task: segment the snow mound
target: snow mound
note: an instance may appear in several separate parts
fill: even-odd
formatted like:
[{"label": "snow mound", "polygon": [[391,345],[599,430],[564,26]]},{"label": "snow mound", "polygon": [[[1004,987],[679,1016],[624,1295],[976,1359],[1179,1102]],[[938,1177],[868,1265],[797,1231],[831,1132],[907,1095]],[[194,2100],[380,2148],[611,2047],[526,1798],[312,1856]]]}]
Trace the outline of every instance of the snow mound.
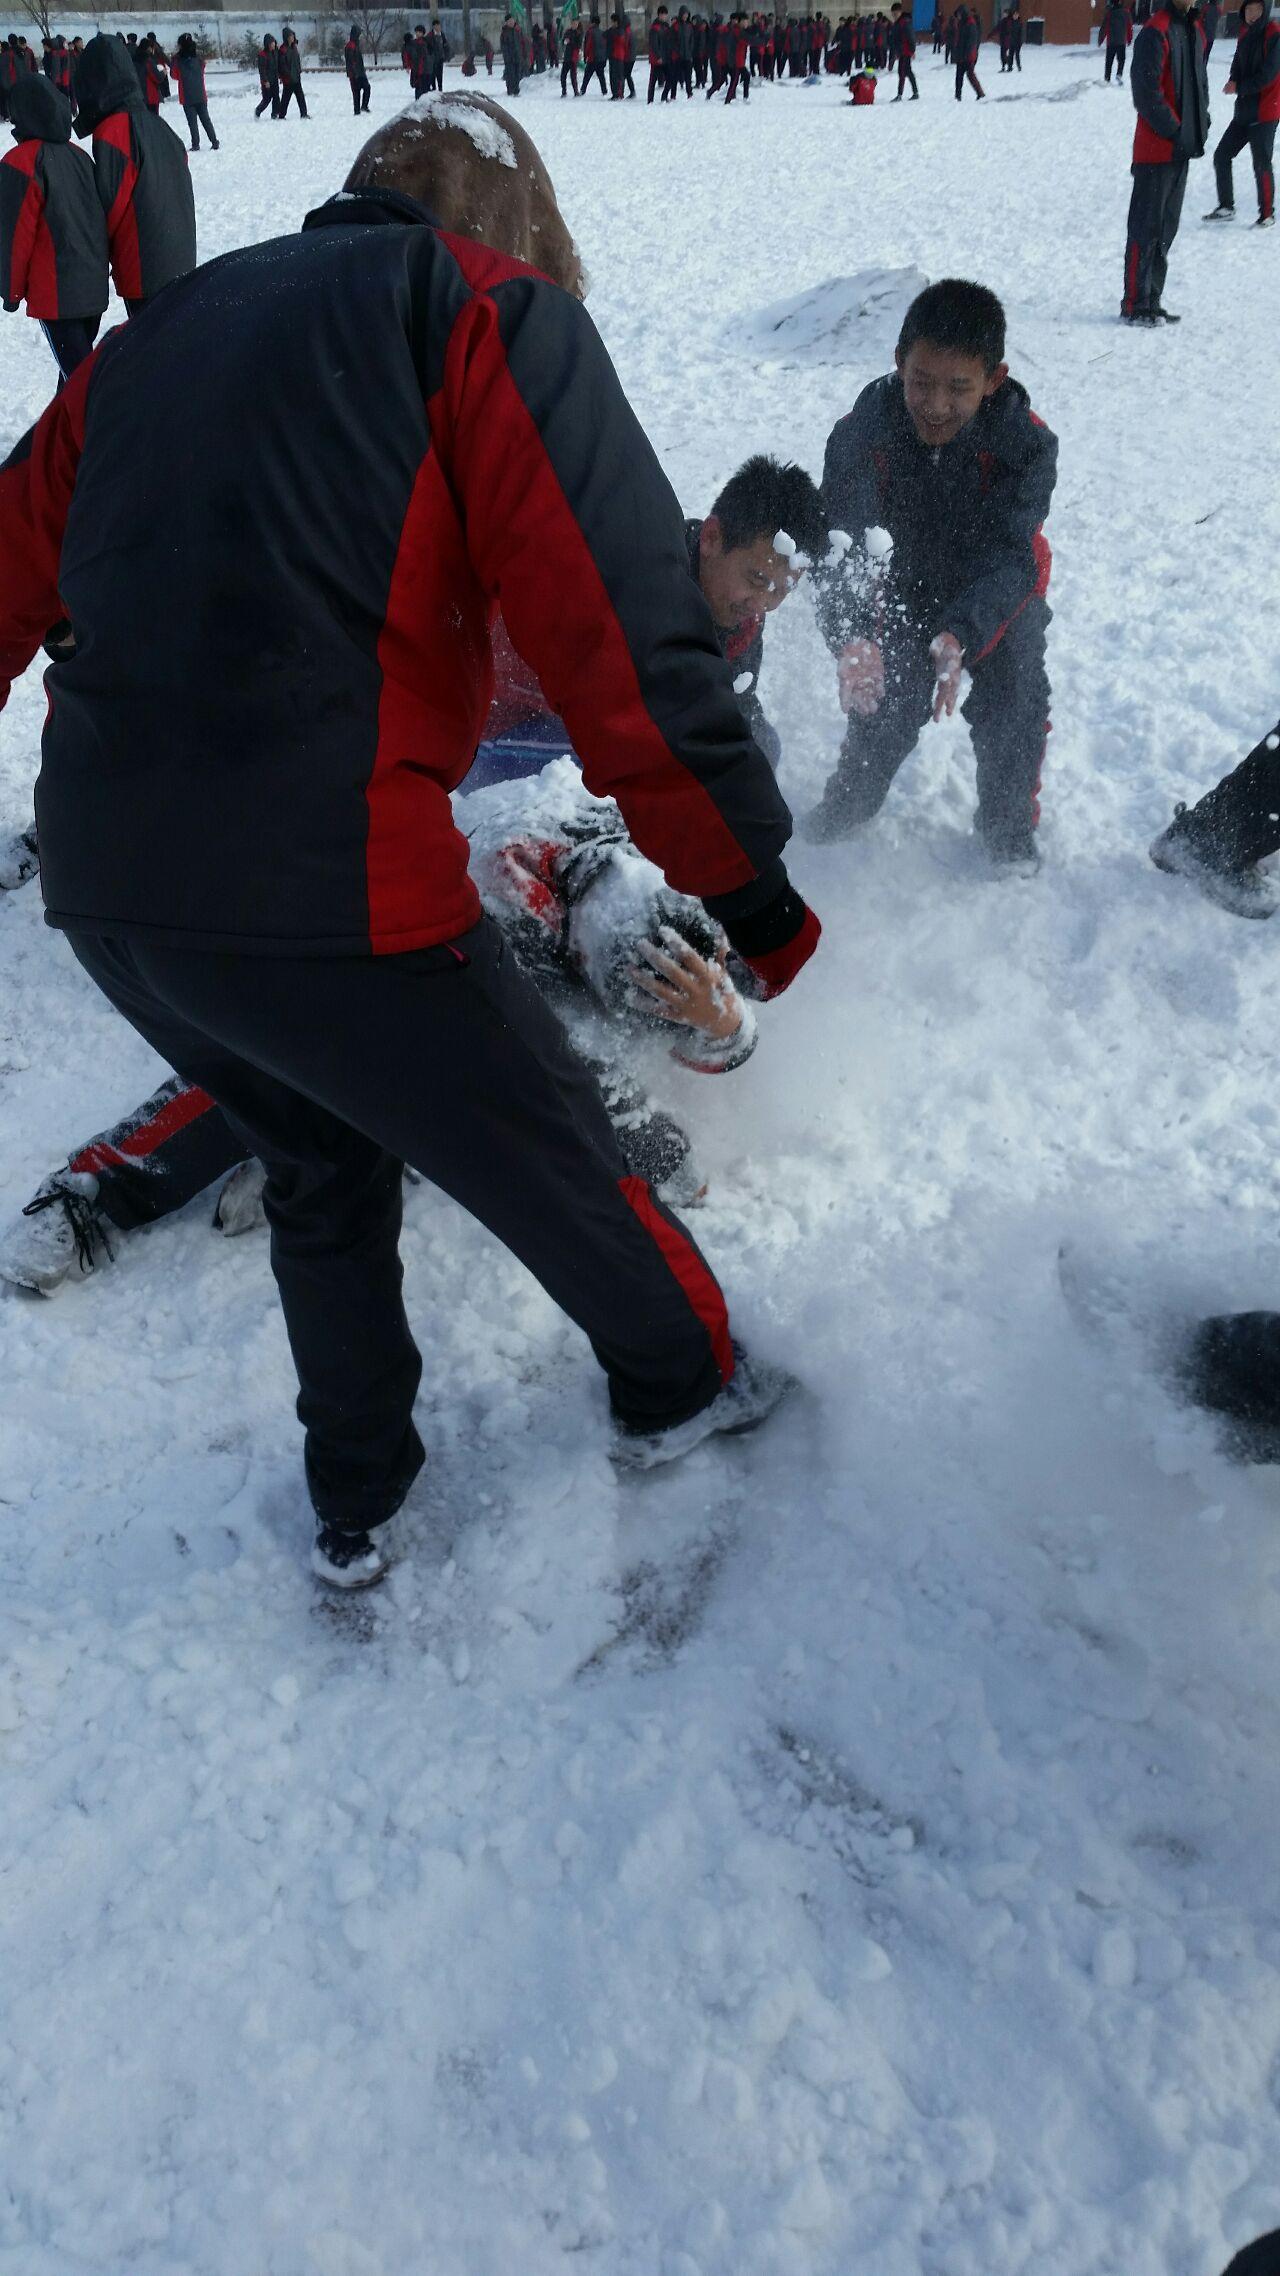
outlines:
[{"label": "snow mound", "polygon": [[422,132],[433,126],[456,128],[466,134],[482,155],[514,170],[517,165],[515,146],[507,130],[470,94],[459,90],[428,96],[400,113],[400,122],[415,124]]},{"label": "snow mound", "polygon": [[906,308],[930,280],[916,267],[871,270],[825,281],[802,294],[771,305],[739,321],[732,328],[734,342],[781,365],[846,363],[851,352],[873,349],[878,359],[894,346]]}]

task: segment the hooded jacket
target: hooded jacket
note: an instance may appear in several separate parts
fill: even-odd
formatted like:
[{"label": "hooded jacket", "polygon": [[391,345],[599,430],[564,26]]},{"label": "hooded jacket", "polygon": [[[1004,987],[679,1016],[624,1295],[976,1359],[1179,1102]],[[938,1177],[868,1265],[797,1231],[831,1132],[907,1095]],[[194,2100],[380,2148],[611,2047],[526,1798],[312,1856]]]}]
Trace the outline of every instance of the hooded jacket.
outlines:
[{"label": "hooded jacket", "polygon": [[76,134],[92,138],[94,166],[109,239],[111,272],[121,297],[130,301],[149,300],[167,284],[193,269],[197,258],[194,202],[187,156],[181,141],[157,114],[147,109],[126,44],[118,35],[97,35],[86,44],[80,70]]},{"label": "hooded jacket", "polygon": [[[852,638],[879,635],[881,612],[897,604],[910,627],[931,639],[943,631],[953,633],[971,666],[991,652],[1024,607],[1047,590],[1052,559],[1042,531],[1056,481],[1057,439],[1032,411],[1024,387],[1008,378],[952,442],[935,450],[918,440],[897,372],[870,383],[827,441],[822,492],[828,526],[851,536],[855,549],[841,569],[814,573],[819,620],[833,651]],[[867,576],[866,532],[887,530],[893,547],[884,577]]]},{"label": "hooded jacket", "polygon": [[1241,28],[1229,76],[1236,89],[1235,117],[1242,125],[1265,124],[1280,121],[1280,28],[1274,20],[1272,0],[1264,0],[1262,17],[1256,24]]},{"label": "hooded jacket", "polygon": [[100,317],[109,298],[107,233],[91,161],[71,144],[71,106],[49,77],[24,73],[8,92],[9,119],[21,139],[0,159],[0,300],[9,305],[25,300],[30,316],[46,320]]},{"label": "hooded jacket", "polygon": [[[767,760],[748,733],[706,604],[690,572],[681,513],[584,308],[524,265],[437,230],[410,200],[378,190],[331,200],[299,234],[228,253],[172,287],[140,323],[120,327],[76,374],[0,472],[0,688],[31,661],[51,621],[69,615],[76,654],[52,668],[37,809],[48,921],[194,947],[304,956],[399,953],[453,940],[481,910],[449,804],[482,735],[492,686],[490,623],[496,607],[581,754],[588,788],[616,797],[638,847],[732,931],[788,893],[781,857],[791,821]],[[175,737],[171,721],[195,651],[202,657],[202,698]],[[171,445],[157,455],[153,436],[167,419]]]},{"label": "hooded jacket", "polygon": [[198,108],[206,104],[207,93],[204,60],[194,46],[185,49],[180,43],[174,57],[174,69],[178,82],[179,102],[184,107]]},{"label": "hooded jacket", "polygon": [[1133,165],[1166,164],[1203,155],[1209,128],[1209,99],[1207,75],[1207,48],[1197,11],[1192,7],[1181,19],[1170,5],[1155,11],[1141,29],[1134,44],[1130,74],[1130,88],[1137,115],[1132,160]]}]

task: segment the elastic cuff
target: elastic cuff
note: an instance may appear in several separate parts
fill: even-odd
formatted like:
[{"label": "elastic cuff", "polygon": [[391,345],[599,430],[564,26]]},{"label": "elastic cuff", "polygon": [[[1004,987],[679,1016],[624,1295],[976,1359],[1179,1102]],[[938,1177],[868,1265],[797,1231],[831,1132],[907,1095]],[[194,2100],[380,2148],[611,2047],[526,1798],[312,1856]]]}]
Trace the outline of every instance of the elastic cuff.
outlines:
[{"label": "elastic cuff", "polygon": [[748,884],[728,894],[702,897],[708,915],[728,933],[737,928],[737,921],[765,907],[787,889],[788,881],[784,863],[780,857],[772,861]]},{"label": "elastic cuff", "polygon": [[766,904],[724,922],[732,948],[745,960],[754,964],[760,959],[784,948],[801,930],[807,913],[805,902],[784,875],[781,887]]},{"label": "elastic cuff", "polygon": [[770,952],[743,959],[760,984],[761,1000],[768,1001],[781,994],[793,981],[815,951],[821,936],[821,923],[813,912],[802,904],[803,921],[799,929],[786,944]]}]

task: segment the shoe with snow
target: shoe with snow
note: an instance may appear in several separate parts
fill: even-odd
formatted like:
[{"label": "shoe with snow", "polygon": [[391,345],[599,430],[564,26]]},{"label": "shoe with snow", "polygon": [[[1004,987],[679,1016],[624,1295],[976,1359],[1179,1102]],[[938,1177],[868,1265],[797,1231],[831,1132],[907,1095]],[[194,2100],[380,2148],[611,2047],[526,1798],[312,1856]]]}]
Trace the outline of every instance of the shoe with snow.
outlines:
[{"label": "shoe with snow", "polygon": [[627,1470],[644,1470],[681,1459],[714,1434],[741,1435],[760,1427],[798,1386],[797,1378],[784,1369],[751,1358],[735,1344],[735,1374],[710,1403],[688,1420],[663,1430],[635,1431],[617,1423],[611,1453],[615,1466]]},{"label": "shoe with snow", "polygon": [[1275,227],[1275,217],[1273,213],[1268,215],[1259,216],[1252,226],[1257,229],[1269,229]]},{"label": "shoe with snow", "polygon": [[265,1221],[262,1198],[266,1173],[260,1162],[254,1159],[242,1164],[228,1177],[221,1190],[214,1211],[214,1227],[228,1237],[234,1237],[259,1228]]},{"label": "shoe with snow", "polygon": [[1176,806],[1174,822],[1150,845],[1149,856],[1155,866],[1166,874],[1186,877],[1209,899],[1232,914],[1251,919],[1267,919],[1275,913],[1276,903],[1265,877],[1256,867],[1232,867],[1217,859],[1197,829],[1184,803]]},{"label": "shoe with snow", "polygon": [[352,1592],[370,1588],[383,1579],[394,1561],[392,1538],[393,1520],[366,1530],[353,1530],[336,1527],[317,1519],[315,1540],[311,1555],[311,1569],[317,1577],[336,1589]]},{"label": "shoe with snow", "polygon": [[1235,209],[1233,205],[1218,204],[1202,218],[1207,222],[1216,222],[1229,221],[1235,219]]},{"label": "shoe with snow", "polygon": [[1027,878],[1035,877],[1041,868],[1041,859],[1034,833],[1030,830],[1003,833],[987,832],[979,828],[977,835],[994,870],[1000,875]]},{"label": "shoe with snow", "polygon": [[16,890],[37,874],[39,866],[35,825],[0,842],[0,890]]},{"label": "shoe with snow", "polygon": [[70,1277],[83,1277],[93,1270],[103,1255],[110,1259],[113,1252],[97,1202],[98,1181],[94,1176],[65,1169],[47,1178],[16,1220],[0,1248],[0,1278],[17,1289],[49,1296]]}]

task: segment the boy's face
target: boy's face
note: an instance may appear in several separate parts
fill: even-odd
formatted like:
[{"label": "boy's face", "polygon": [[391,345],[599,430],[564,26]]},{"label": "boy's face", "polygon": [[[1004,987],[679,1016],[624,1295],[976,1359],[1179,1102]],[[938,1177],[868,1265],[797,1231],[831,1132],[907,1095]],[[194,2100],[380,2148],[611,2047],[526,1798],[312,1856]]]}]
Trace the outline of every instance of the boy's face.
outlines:
[{"label": "boy's face", "polygon": [[902,379],[907,409],[920,440],[931,448],[942,447],[954,440],[975,415],[984,400],[994,394],[1008,376],[1008,363],[1001,362],[988,374],[981,359],[921,340],[913,344],[904,357],[899,350],[895,360]]},{"label": "boy's face", "polygon": [[763,535],[732,549],[725,547],[722,528],[714,514],[703,524],[699,544],[699,582],[718,628],[733,631],[746,621],[772,612],[794,590],[802,575],[790,558],[775,551],[770,537]]}]

